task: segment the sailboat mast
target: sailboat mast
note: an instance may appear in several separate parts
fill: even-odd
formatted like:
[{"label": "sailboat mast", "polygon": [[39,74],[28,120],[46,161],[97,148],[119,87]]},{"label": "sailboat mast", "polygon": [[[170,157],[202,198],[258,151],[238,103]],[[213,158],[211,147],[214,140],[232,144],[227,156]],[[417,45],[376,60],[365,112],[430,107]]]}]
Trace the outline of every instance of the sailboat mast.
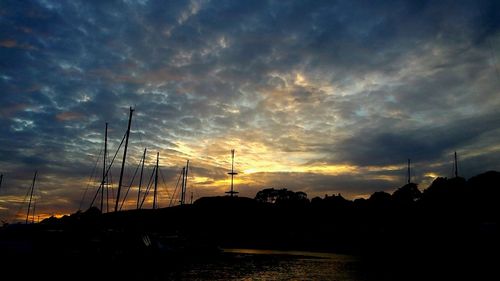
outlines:
[{"label": "sailboat mast", "polygon": [[233,195],[234,190],[233,192],[234,183],[233,185],[234,179],[234,150],[235,149],[231,150],[231,198]]},{"label": "sailboat mast", "polygon": [[142,161],[140,177],[139,182],[138,191],[137,208],[138,210],[139,208],[139,204],[141,192],[142,181],[143,177],[143,173],[144,165],[146,154],[147,148],[145,148],[144,151]]},{"label": "sailboat mast", "polygon": [[189,160],[187,160],[187,162],[185,172],[185,176],[182,195],[182,201],[184,205],[186,201],[185,201],[187,186],[188,178],[189,164]]},{"label": "sailboat mast", "polygon": [[239,192],[235,191],[234,190],[234,176],[238,174],[239,173],[234,172],[234,157],[235,151],[233,148],[231,151],[232,162],[231,163],[231,172],[228,172],[229,175],[231,175],[231,187],[230,191],[225,192],[226,194],[230,194],[230,197],[232,197]]},{"label": "sailboat mast", "polygon": [[458,164],[457,157],[457,153],[455,150],[454,155],[454,161],[455,171],[454,171],[455,173],[455,177],[458,177]]},{"label": "sailboat mast", "polygon": [[100,209],[103,214],[104,212],[104,208],[103,210],[104,202],[104,191],[106,180],[106,166],[107,146],[107,138],[108,124],[106,121],[105,126],[105,131],[104,146],[103,163],[102,178],[101,187],[102,185],[101,192],[101,204]]},{"label": "sailboat mast", "polygon": [[36,204],[37,202],[36,197],[33,202],[33,206],[32,217],[32,221],[31,219],[32,225],[35,221],[35,220]]},{"label": "sailboat mast", "polygon": [[133,113],[134,109],[130,107],[128,126],[126,133],[126,137],[124,151],[123,157],[120,174],[119,183],[118,187],[116,200],[115,205],[115,210],[113,211],[117,212],[118,211],[118,207],[120,196],[121,189],[122,185],[123,175],[126,158],[128,143],[132,118]]},{"label": "sailboat mast", "polygon": [[1,189],[3,178],[3,174],[0,174],[0,189]]},{"label": "sailboat mast", "polygon": [[232,158],[231,176],[231,197],[233,197],[234,192],[233,187],[234,189],[234,156],[235,150],[233,150],[235,149],[231,150]]},{"label": "sailboat mast", "polygon": [[157,160],[156,164],[155,181],[154,192],[153,205],[153,209],[156,209],[157,201],[157,188],[158,180],[159,156],[159,152],[157,152]]},{"label": "sailboat mast", "polygon": [[26,214],[26,219],[25,223],[28,224],[29,215],[31,206],[32,198],[35,184],[37,173],[37,171],[35,171],[35,172],[32,183],[31,187],[30,196],[28,207],[27,216]]},{"label": "sailboat mast", "polygon": [[410,165],[410,159],[408,159],[407,172],[407,183],[410,184],[411,180]]},{"label": "sailboat mast", "polygon": [[181,184],[180,201],[179,200],[181,206],[182,205],[184,204],[183,199],[183,190],[185,179],[185,171],[186,167],[183,167],[182,170],[182,180]]}]

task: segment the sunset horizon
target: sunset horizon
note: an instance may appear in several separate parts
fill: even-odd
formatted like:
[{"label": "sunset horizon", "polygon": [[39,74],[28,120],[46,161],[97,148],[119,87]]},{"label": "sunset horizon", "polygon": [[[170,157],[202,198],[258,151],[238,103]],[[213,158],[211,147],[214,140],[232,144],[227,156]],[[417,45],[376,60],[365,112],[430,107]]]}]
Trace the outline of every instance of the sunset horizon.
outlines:
[{"label": "sunset horizon", "polygon": [[[447,174],[438,174],[430,171],[423,175],[414,174],[415,164],[408,165],[405,158],[401,165],[376,166],[360,166],[344,164],[330,165],[319,163],[308,163],[304,165],[286,166],[287,159],[273,163],[274,156],[252,151],[252,146],[242,145],[243,149],[236,150],[235,171],[239,171],[234,181],[235,188],[240,194],[239,196],[254,198],[256,193],[265,188],[285,189],[304,192],[308,195],[309,199],[331,195],[340,195],[349,200],[362,198],[367,200],[373,193],[381,191],[391,193],[406,184],[409,180],[417,184],[422,192],[438,177],[454,178],[454,165],[463,165],[454,162],[453,156],[456,151],[450,153],[450,160],[447,164],[451,171]],[[173,142],[178,149],[174,149],[174,160],[162,157],[168,149],[153,151],[147,151],[143,181],[153,176],[157,151],[160,156],[160,177],[158,198],[160,208],[170,207],[179,205],[179,191],[175,183],[186,160],[190,161],[190,172],[188,178],[188,192],[196,199],[208,196],[225,196],[230,186],[230,150],[213,150],[219,157],[204,155],[206,157],[196,157],[195,153],[185,144]],[[37,176],[35,197],[39,208],[36,215],[38,221],[51,217],[60,217],[73,214],[78,211],[84,211],[91,207],[90,202],[100,186],[102,165],[102,147],[99,151],[87,155],[94,165],[90,181],[88,174],[79,181],[61,185],[77,189],[80,195],[80,205],[73,209],[63,204],[55,207],[43,188],[50,185],[50,178],[43,174],[43,169],[35,169]],[[369,186],[368,193],[350,193],[346,190],[334,188],[318,191],[306,184],[299,186],[296,182],[307,176],[360,177],[373,171],[381,171],[392,173],[392,177],[382,175],[378,178],[388,182],[386,187]],[[138,177],[133,178],[134,170],[138,169],[142,155],[135,155],[140,150],[129,147],[135,154],[128,153],[124,181],[134,179],[131,187],[124,183],[123,187],[129,196],[122,202],[123,206],[120,210],[136,209],[138,184]],[[109,148],[108,165],[112,156],[116,157],[115,163],[111,165],[110,174],[114,171],[116,179],[109,182],[108,206],[102,212],[112,212],[116,199],[116,192],[123,148],[115,150],[119,143],[115,140],[107,140],[116,146]],[[24,179],[24,186],[28,192],[23,196],[13,196],[2,201],[12,200],[17,204],[18,212],[8,222],[22,222],[26,218],[27,198],[33,177]],[[196,175],[196,171],[209,168],[216,171],[217,177],[201,177]],[[166,183],[162,170],[173,171],[173,181]],[[145,208],[150,208],[154,198],[150,195],[144,200]],[[134,130],[132,125],[130,135],[132,143],[138,143],[132,139],[140,130]],[[282,153],[285,158],[296,153]],[[432,167],[417,167],[432,171]],[[274,184],[267,184],[270,176]],[[239,147],[237,143],[230,143],[235,147]],[[135,114],[138,109],[131,107]],[[408,178],[408,168],[410,168],[410,178]],[[99,206],[96,201],[92,206]],[[414,179],[422,179],[420,183]],[[287,163],[297,163],[292,160]],[[462,178],[464,171],[460,170]],[[244,156],[245,151],[250,154]],[[100,146],[104,146],[103,140]]]},{"label": "sunset horizon", "polygon": [[[423,191],[438,177],[454,178],[454,152],[458,154],[459,176],[466,179],[490,170],[500,171],[499,56],[500,37],[499,8],[495,1],[426,3],[408,1],[397,3],[271,1],[193,1],[168,2],[142,1],[116,1],[112,3],[40,1],[21,2],[7,1],[0,6],[0,102],[0,174],[4,175],[0,188],[0,220],[7,222],[24,220],[28,192],[34,173],[38,171],[35,187],[36,213],[43,219],[53,215],[59,217],[88,209],[102,179],[105,123],[108,123],[108,165],[113,157],[126,130],[130,107],[134,108],[121,194],[122,199],[147,147],[143,181],[149,181],[159,152],[159,208],[178,203],[178,193],[171,199],[182,168],[190,160],[186,197],[224,196],[230,187],[231,150],[235,148],[234,185],[240,196],[254,198],[257,192],[266,188],[286,189],[305,192],[310,198],[341,194],[345,199],[367,198],[377,190],[391,193],[407,183],[407,161],[411,158],[411,180]],[[110,171],[109,202],[115,200],[123,152],[122,146]],[[136,208],[138,181],[137,175],[123,206],[123,210]],[[150,209],[153,199],[150,195],[143,203]]]}]

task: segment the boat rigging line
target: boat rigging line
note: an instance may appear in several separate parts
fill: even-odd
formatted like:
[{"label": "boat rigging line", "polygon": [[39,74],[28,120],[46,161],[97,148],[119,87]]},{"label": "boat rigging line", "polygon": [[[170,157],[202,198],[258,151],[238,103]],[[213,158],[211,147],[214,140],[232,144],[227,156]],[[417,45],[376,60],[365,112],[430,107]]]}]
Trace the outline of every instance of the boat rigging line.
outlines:
[{"label": "boat rigging line", "polygon": [[127,190],[121,203],[120,208],[119,210],[121,211],[125,202],[132,185],[135,178],[137,174],[138,170],[141,165],[142,159],[138,164],[135,170],[132,178],[128,186]]},{"label": "boat rigging line", "polygon": [[[126,135],[127,134],[125,134],[118,148],[115,153],[114,157],[113,157],[111,162],[108,167],[108,169],[106,171],[106,177],[107,177],[109,173],[113,163],[116,158],[117,155],[125,139]],[[98,196],[100,189],[103,186],[101,185],[100,185],[90,205],[90,207],[92,207],[95,201],[97,196]]]},{"label": "boat rigging line", "polygon": [[168,190],[168,185],[166,183],[163,173],[161,169],[159,169],[160,175],[163,183],[165,187],[165,190],[167,194],[167,197],[170,197]]},{"label": "boat rigging line", "polygon": [[[33,194],[34,189],[35,185],[35,183],[37,175],[37,171],[35,171],[35,172],[32,183],[31,187],[30,196],[28,207],[26,218],[26,222],[24,223],[28,224],[29,214],[30,214],[30,210]],[[34,209],[33,212],[34,214]]]},{"label": "boat rigging line", "polygon": [[139,209],[141,209],[149,193],[153,179],[154,174],[156,169],[156,167],[154,167],[149,180],[148,184],[146,188],[146,190],[141,203],[139,207]]},{"label": "boat rigging line", "polygon": [[159,152],[157,152],[156,170],[155,175],[154,188],[153,205],[153,209],[156,209],[157,207],[157,195],[158,179],[159,161]]},{"label": "boat rigging line", "polygon": [[139,204],[141,192],[142,181],[143,177],[144,164],[146,156],[147,150],[147,148],[144,148],[144,152],[143,154],[141,170],[139,182],[137,197],[137,204],[136,208],[139,209]]},{"label": "boat rigging line", "polygon": [[181,188],[181,193],[180,204],[183,205],[185,204],[185,198],[187,185],[188,177],[189,164],[189,160],[188,159],[184,170],[184,167],[183,169],[183,179]]},{"label": "boat rigging line", "polygon": [[114,211],[117,212],[118,210],[118,206],[120,198],[120,193],[122,185],[124,168],[125,166],[127,151],[128,144],[130,132],[131,123],[134,109],[131,107],[128,109],[130,110],[128,123],[128,127],[126,133],[125,145],[124,150],[123,157],[120,174],[117,193],[116,198]]},{"label": "boat rigging line", "polygon": [[170,201],[169,206],[170,207],[172,206],[173,200],[175,196],[175,194],[177,190],[179,183],[181,179],[181,177],[183,174],[183,172],[181,168],[181,173],[179,173],[179,178],[178,176],[177,182],[175,186],[175,188]]},{"label": "boat rigging line", "polygon": [[97,156],[95,164],[90,176],[83,194],[79,204],[79,206],[78,210],[82,210],[81,209],[87,193],[93,181],[94,175],[97,168],[98,163],[100,158],[100,156],[103,150],[101,149],[99,152],[98,156]]},{"label": "boat rigging line", "polygon": [[104,191],[106,183],[106,172],[105,174],[106,168],[107,148],[107,142],[108,128],[108,124],[106,121],[105,126],[105,132],[104,145],[103,164],[102,176],[101,187],[102,185],[101,192],[101,204],[100,208],[101,212],[103,212],[104,202]]}]

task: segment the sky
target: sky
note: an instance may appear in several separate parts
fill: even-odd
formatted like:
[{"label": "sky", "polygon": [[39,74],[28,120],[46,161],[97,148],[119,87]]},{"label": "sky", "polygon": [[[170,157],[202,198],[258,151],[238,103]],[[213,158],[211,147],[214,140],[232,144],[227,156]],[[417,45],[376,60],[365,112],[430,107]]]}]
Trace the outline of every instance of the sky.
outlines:
[{"label": "sky", "polygon": [[[496,1],[200,1],[76,1],[17,1],[1,0],[0,5],[0,173],[4,175],[0,191],[0,220],[9,221],[25,218],[27,208],[27,196],[34,174],[38,170],[34,193],[36,216],[63,215],[88,208],[101,180],[105,122],[108,122],[108,164],[116,152],[126,130],[130,106],[134,107],[121,199],[131,185],[123,209],[136,208],[138,177],[130,184],[143,152],[147,148],[143,182],[148,181],[156,161],[156,152],[160,153],[159,207],[179,203],[174,190],[182,167],[190,160],[187,197],[224,195],[230,184],[231,149],[235,149],[235,189],[243,196],[253,197],[259,189],[274,187],[306,192],[309,198],[340,193],[348,199],[367,197],[376,190],[391,192],[405,184],[407,159],[412,161],[411,178],[423,190],[438,176],[453,177],[453,151],[458,153],[460,175],[467,178],[488,170],[500,170],[500,3]],[[113,199],[116,193],[123,151],[121,147],[110,172],[108,196]],[[147,196],[145,206],[149,208],[153,198]]]}]

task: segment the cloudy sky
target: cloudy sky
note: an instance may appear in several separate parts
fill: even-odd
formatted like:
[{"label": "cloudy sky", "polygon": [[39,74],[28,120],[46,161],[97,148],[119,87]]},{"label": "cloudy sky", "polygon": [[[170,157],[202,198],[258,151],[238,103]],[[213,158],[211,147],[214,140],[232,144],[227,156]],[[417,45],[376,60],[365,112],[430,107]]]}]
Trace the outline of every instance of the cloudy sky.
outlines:
[{"label": "cloudy sky", "polygon": [[[392,191],[406,182],[406,159],[412,158],[412,179],[423,190],[437,176],[453,176],[453,151],[458,151],[460,174],[467,178],[484,171],[500,169],[500,4],[495,1],[148,1],[0,1],[0,173],[4,175],[0,193],[0,218],[4,221],[22,217],[26,211],[25,196],[36,169],[38,174],[35,193],[37,215],[64,214],[88,208],[102,172],[102,154],[105,122],[109,123],[109,163],[125,133],[130,106],[135,107],[124,181],[126,191],[144,148],[148,149],[144,180],[148,181],[156,156],[160,151],[160,207],[168,206],[181,168],[189,158],[191,166],[188,190],[195,197],[223,194],[229,187],[230,150],[235,148],[236,188],[241,195],[253,197],[260,188],[271,187],[306,191],[310,197],[341,193],[348,198],[365,197],[378,190]],[[122,154],[121,149],[111,171],[110,199],[116,192]],[[135,206],[138,182],[136,177],[123,208]]]}]

